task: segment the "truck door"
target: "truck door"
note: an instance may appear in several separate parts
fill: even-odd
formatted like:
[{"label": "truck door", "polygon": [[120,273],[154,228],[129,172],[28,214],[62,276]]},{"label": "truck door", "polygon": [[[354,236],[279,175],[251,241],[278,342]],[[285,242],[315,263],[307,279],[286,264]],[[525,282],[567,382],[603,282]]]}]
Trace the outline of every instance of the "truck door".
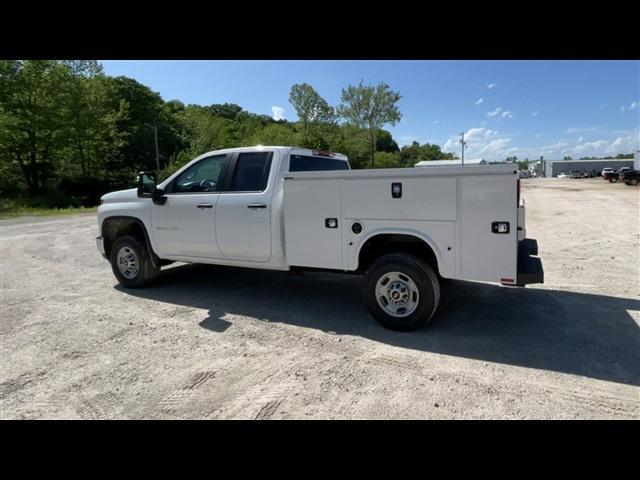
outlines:
[{"label": "truck door", "polygon": [[271,235],[270,224],[272,187],[269,182],[273,153],[268,151],[233,153],[228,171],[230,175],[225,182],[225,191],[221,193],[217,203],[215,224],[218,247],[225,258],[234,260],[264,262],[268,261],[271,255]]},{"label": "truck door", "polygon": [[163,205],[152,204],[151,214],[153,234],[158,254],[162,257],[170,255],[209,258],[222,258],[216,242],[215,225],[216,209],[219,197],[218,191],[222,188],[223,177],[226,155],[222,154],[205,158],[192,165],[167,186],[166,201]]}]

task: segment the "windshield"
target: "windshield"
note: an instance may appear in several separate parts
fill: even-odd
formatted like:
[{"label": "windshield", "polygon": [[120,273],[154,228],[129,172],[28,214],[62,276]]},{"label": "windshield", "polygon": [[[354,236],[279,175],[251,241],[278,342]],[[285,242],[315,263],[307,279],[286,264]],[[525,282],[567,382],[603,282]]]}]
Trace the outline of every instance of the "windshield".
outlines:
[{"label": "windshield", "polygon": [[325,157],[320,157],[297,155],[291,154],[290,159],[289,172],[308,171],[317,171],[340,170],[349,170],[349,165],[347,161],[343,160]]}]

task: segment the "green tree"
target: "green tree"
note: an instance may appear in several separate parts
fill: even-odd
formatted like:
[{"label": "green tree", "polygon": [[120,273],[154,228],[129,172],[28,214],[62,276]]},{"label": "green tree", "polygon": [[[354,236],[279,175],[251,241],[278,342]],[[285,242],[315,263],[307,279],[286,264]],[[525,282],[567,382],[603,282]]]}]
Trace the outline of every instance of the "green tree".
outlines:
[{"label": "green tree", "polygon": [[401,168],[407,166],[402,163],[399,152],[393,152],[377,151],[375,154],[374,168]]},{"label": "green tree", "polygon": [[60,161],[60,152],[65,142],[64,131],[67,125],[68,115],[67,107],[70,88],[70,77],[68,68],[56,61],[46,61],[28,60],[26,61],[0,61],[0,70],[0,156],[2,162],[17,165],[22,173],[29,195],[34,196],[41,194],[45,183],[56,174],[56,163]]},{"label": "green tree", "polygon": [[376,134],[376,151],[381,152],[389,152],[391,153],[400,151],[398,144],[393,140],[391,133],[385,130],[379,129]]},{"label": "green tree", "polygon": [[348,124],[342,124],[337,129],[333,150],[343,153],[348,157],[351,167],[355,169],[360,169],[370,167],[369,153],[368,136],[366,131],[354,125]]},{"label": "green tree", "polygon": [[171,107],[165,107],[160,95],[135,80],[125,77],[109,77],[109,84],[111,109],[117,113],[116,127],[122,140],[118,153],[110,161],[108,167],[110,171],[124,181],[124,178],[132,178],[137,170],[155,170],[154,125],[158,127],[158,141],[161,158],[161,168],[169,162],[185,145],[179,133],[178,121],[171,112]]},{"label": "green tree", "polygon": [[341,103],[338,109],[338,114],[348,122],[368,132],[371,166],[374,166],[376,146],[376,137],[377,131],[387,124],[394,125],[400,121],[403,116],[396,105],[402,96],[397,92],[393,92],[388,84],[380,83],[375,86],[363,85],[362,81],[356,86],[351,85],[342,90]]},{"label": "green tree", "polygon": [[274,124],[269,125],[254,134],[251,138],[251,144],[272,145],[296,145],[297,143],[298,136],[294,130],[290,125],[274,123]]},{"label": "green tree", "polygon": [[289,101],[294,108],[299,119],[302,131],[301,146],[313,148],[321,147],[320,143],[327,143],[326,139],[323,134],[333,133],[332,127],[335,123],[336,119],[335,111],[315,90],[312,86],[306,83],[292,85],[290,90]]},{"label": "green tree", "polygon": [[403,146],[400,152],[401,161],[403,166],[409,167],[413,166],[420,161],[437,160],[444,160],[453,159],[457,158],[453,154],[442,152],[441,147],[434,144],[425,143],[424,145],[420,145],[418,142],[414,141],[411,145]]},{"label": "green tree", "polygon": [[109,103],[110,92],[108,86],[108,80],[103,73],[100,65],[95,61],[76,61],[62,62],[69,70],[70,75],[68,101],[68,117],[65,134],[67,139],[66,160],[64,176],[72,176],[79,170],[80,176],[89,178],[98,176],[104,167],[104,160],[112,157],[122,145],[116,126],[117,116],[111,109]]}]

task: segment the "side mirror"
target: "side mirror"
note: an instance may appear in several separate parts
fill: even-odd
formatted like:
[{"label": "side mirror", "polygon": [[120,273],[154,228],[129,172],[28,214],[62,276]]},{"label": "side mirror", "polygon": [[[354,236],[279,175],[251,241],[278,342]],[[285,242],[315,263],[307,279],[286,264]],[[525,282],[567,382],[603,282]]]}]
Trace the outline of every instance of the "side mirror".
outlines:
[{"label": "side mirror", "polygon": [[139,172],[138,179],[137,196],[140,198],[152,198],[154,204],[163,205],[166,203],[167,198],[164,194],[164,190],[157,188],[156,178],[155,174],[146,172]]},{"label": "side mirror", "polygon": [[140,198],[152,198],[153,195],[157,188],[156,183],[156,176],[152,173],[144,172],[140,172],[138,176],[138,180],[137,195]]}]

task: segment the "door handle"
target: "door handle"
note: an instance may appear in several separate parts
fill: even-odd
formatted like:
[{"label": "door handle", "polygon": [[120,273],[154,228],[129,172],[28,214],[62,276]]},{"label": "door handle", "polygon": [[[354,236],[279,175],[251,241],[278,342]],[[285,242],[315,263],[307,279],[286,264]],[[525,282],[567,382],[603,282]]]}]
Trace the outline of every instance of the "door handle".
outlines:
[{"label": "door handle", "polygon": [[252,209],[264,209],[268,206],[265,204],[252,203],[247,205],[247,208]]},{"label": "door handle", "polygon": [[199,204],[198,203],[197,208],[203,209],[206,208],[208,209],[213,207],[213,205],[208,203],[201,203],[203,204]]}]

